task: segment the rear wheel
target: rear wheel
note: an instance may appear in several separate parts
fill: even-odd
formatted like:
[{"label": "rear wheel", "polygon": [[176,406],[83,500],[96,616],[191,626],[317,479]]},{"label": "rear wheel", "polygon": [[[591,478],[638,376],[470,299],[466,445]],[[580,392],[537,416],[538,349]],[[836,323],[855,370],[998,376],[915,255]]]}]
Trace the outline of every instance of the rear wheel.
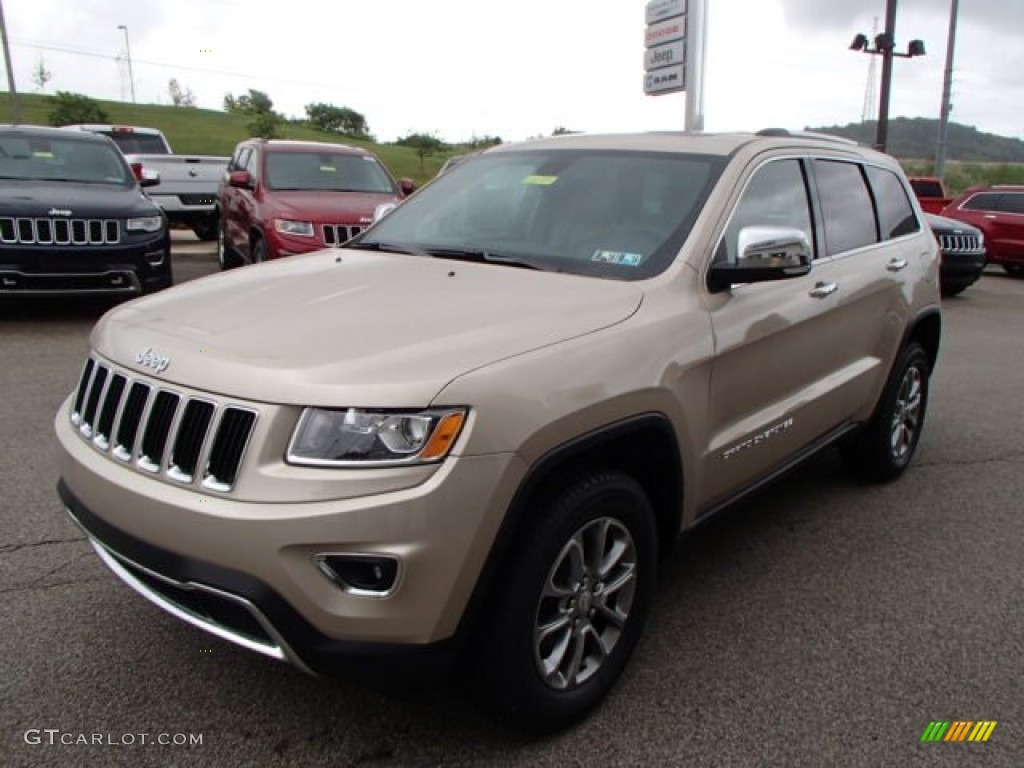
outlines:
[{"label": "rear wheel", "polygon": [[491,597],[491,608],[482,637],[475,650],[476,690],[486,703],[522,727],[543,731],[561,728],[582,717],[606,695],[621,674],[638,640],[650,605],[656,565],[656,537],[653,510],[642,488],[631,477],[612,471],[587,474],[544,497],[502,575],[502,581]]},{"label": "rear wheel", "polygon": [[859,475],[868,480],[881,482],[895,479],[906,469],[913,457],[921,435],[928,401],[930,367],[928,357],[920,344],[912,342],[901,354],[893,368],[874,416],[869,424],[851,440],[842,446],[844,455]]},{"label": "rear wheel", "polygon": [[218,238],[219,231],[218,220],[214,217],[195,221],[191,223],[191,228],[196,237],[202,241],[212,241]]}]

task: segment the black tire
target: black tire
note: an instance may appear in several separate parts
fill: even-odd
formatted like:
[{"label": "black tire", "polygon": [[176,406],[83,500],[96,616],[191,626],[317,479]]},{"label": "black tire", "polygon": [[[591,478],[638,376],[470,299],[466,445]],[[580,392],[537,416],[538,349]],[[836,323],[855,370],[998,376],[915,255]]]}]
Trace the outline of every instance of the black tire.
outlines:
[{"label": "black tire", "polygon": [[1018,264],[1003,264],[1004,270],[1011,276],[1019,278],[1024,277],[1024,265]]},{"label": "black tire", "polygon": [[[542,497],[539,505],[503,568],[499,583],[486,598],[490,609],[471,649],[471,683],[478,698],[517,727],[536,732],[551,732],[573,723],[597,705],[618,679],[639,640],[654,589],[657,553],[654,514],[645,492],[630,476],[612,471],[585,474]],[[603,572],[585,563],[580,551],[603,552],[607,569]]]},{"label": "black tire", "polygon": [[973,283],[967,282],[969,283],[945,283],[941,284],[941,295],[944,297],[952,297],[960,294],[969,287]]},{"label": "black tire", "polygon": [[897,478],[911,462],[920,438],[927,409],[930,369],[928,357],[920,344],[912,342],[903,351],[893,367],[872,420],[857,435],[842,446],[844,456],[861,479],[875,482],[886,482]]},{"label": "black tire", "polygon": [[262,236],[253,234],[250,247],[250,260],[252,264],[258,264],[266,261],[268,255],[266,242]]},{"label": "black tire", "polygon": [[219,266],[222,271],[233,269],[241,265],[241,260],[237,252],[228,245],[226,239],[226,234],[223,222],[218,219],[217,234],[217,253]]},{"label": "black tire", "polygon": [[219,233],[219,226],[217,217],[212,217],[205,219],[191,222],[190,228],[198,239],[202,241],[209,242],[216,240]]}]

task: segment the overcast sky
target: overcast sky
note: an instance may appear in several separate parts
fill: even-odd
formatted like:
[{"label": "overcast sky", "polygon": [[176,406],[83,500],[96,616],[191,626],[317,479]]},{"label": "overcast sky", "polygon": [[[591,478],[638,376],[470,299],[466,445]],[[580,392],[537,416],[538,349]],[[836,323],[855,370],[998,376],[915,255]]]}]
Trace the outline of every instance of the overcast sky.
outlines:
[{"label": "overcast sky", "polygon": [[[557,126],[588,132],[681,129],[685,121],[684,95],[643,95],[644,0],[358,0],[3,0],[18,90],[35,91],[31,73],[41,60],[53,75],[45,91],[67,90],[107,99],[130,99],[124,32],[117,26],[127,25],[137,102],[169,103],[168,80],[173,77],[195,93],[198,106],[221,110],[225,93],[244,93],[249,87],[269,93],[278,112],[301,117],[308,102],[324,102],[359,110],[379,140],[391,141],[409,132],[433,132],[449,142],[495,134],[508,141],[551,132]],[[847,50],[853,35],[884,26],[885,0],[707,0],[709,11],[704,109],[706,130],[754,130],[768,126],[799,128],[861,121],[871,61],[881,58]],[[952,120],[990,132],[1024,139],[1024,0],[961,0],[954,77]],[[900,51],[914,37],[926,41],[926,57],[895,60],[891,115],[938,117],[951,0],[899,0],[895,37]]]}]

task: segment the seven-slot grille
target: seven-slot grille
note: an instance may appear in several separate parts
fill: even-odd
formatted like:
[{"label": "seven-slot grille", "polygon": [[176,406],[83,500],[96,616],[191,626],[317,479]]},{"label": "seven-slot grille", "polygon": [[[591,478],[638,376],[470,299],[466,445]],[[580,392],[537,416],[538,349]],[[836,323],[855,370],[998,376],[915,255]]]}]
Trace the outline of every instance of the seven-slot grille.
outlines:
[{"label": "seven-slot grille", "polygon": [[364,228],[360,226],[353,226],[333,224],[323,224],[324,241],[327,245],[334,246],[340,246],[360,233]]},{"label": "seven-slot grille", "polygon": [[9,217],[0,217],[0,241],[9,244],[70,245],[101,245],[116,244],[120,242],[120,224],[119,220]]},{"label": "seven-slot grille", "polygon": [[938,235],[938,239],[940,247],[943,252],[954,253],[977,253],[983,250],[981,238],[976,234],[971,233],[949,234],[942,233]]},{"label": "seven-slot grille", "polygon": [[226,493],[232,489],[257,417],[255,410],[235,405],[220,404],[203,397],[190,396],[126,375],[90,357],[87,361],[74,400],[71,419],[81,435],[98,449],[147,473],[164,475],[175,482],[189,485],[199,482],[204,489]]}]

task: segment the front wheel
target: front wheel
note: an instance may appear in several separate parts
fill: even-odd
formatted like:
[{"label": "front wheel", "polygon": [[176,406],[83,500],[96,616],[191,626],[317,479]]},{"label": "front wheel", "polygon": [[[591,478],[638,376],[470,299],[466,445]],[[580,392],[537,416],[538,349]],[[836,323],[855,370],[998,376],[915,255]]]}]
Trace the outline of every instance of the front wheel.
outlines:
[{"label": "front wheel", "polygon": [[241,261],[236,252],[232,249],[228,243],[224,224],[223,220],[218,220],[217,231],[217,254],[219,266],[222,271],[232,269],[239,266]]},{"label": "front wheel", "polygon": [[913,457],[922,432],[928,399],[930,368],[928,357],[920,344],[914,342],[907,346],[896,361],[873,418],[859,434],[843,446],[844,455],[857,473],[865,479],[878,482],[893,480],[905,470]]},{"label": "front wheel", "polygon": [[604,697],[618,679],[639,639],[651,600],[656,566],[656,537],[653,510],[642,488],[630,476],[610,471],[584,475],[544,498],[527,524],[533,527],[520,540],[493,594],[485,633],[475,650],[479,693],[489,705],[521,727],[547,732],[563,727],[582,717]]}]

